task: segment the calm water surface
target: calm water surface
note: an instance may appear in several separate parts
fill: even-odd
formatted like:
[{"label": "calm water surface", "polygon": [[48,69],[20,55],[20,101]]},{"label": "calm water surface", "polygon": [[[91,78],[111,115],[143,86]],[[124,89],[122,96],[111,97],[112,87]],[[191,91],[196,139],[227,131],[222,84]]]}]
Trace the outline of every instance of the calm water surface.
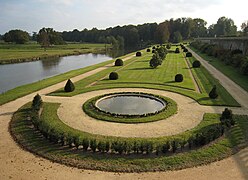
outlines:
[{"label": "calm water surface", "polygon": [[6,92],[6,91],[22,85],[34,82],[50,77],[73,70],[100,63],[112,59],[110,56],[102,54],[82,54],[84,55],[71,56],[55,58],[43,60],[24,63],[14,64],[0,65],[0,93]]},{"label": "calm water surface", "polygon": [[119,95],[115,96],[100,100],[97,104],[98,108],[106,112],[109,112],[117,114],[134,115],[138,115],[150,113],[154,113],[161,110],[165,107],[165,104],[158,100],[143,96],[131,95]]}]

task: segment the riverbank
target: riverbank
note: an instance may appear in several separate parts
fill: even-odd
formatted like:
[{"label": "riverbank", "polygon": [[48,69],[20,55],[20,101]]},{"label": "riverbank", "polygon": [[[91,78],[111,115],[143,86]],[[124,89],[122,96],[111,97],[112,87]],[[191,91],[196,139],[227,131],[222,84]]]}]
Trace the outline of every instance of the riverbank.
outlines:
[{"label": "riverbank", "polygon": [[77,55],[91,53],[106,53],[106,49],[110,46],[109,45],[103,44],[95,44],[73,43],[69,43],[65,45],[59,45],[53,46],[44,50],[44,48],[41,48],[39,44],[35,43],[26,44],[22,45],[12,44],[7,44],[3,43],[5,44],[0,44],[0,65],[7,64],[18,63],[34,61],[37,61],[41,59],[45,59],[54,58],[73,55]]}]

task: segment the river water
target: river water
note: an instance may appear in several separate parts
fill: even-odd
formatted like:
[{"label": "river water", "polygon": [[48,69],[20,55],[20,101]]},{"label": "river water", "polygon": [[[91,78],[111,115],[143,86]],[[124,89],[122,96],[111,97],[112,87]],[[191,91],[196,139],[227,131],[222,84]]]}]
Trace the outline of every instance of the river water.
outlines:
[{"label": "river water", "polygon": [[30,62],[14,64],[0,65],[0,94],[16,87],[34,82],[50,77],[76,69],[82,68],[112,59],[110,56],[103,54],[83,54],[81,55],[61,57]]}]

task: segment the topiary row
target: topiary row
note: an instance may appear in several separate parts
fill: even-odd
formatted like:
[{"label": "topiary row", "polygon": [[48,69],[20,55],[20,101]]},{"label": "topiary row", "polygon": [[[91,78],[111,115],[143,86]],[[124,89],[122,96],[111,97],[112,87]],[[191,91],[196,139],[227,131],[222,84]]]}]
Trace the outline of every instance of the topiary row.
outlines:
[{"label": "topiary row", "polygon": [[[152,154],[150,153],[161,154],[174,153],[178,151],[183,151],[186,147],[189,150],[193,148],[197,148],[207,144],[212,141],[222,136],[225,131],[225,127],[221,123],[217,124],[213,124],[205,127],[195,132],[190,136],[186,137],[182,136],[182,138],[173,138],[156,141],[155,139],[151,140],[131,138],[112,138],[100,136],[94,136],[87,133],[84,133],[74,129],[62,123],[57,120],[52,118],[53,123],[48,120],[39,117],[38,112],[32,109],[31,120],[34,125],[35,129],[39,130],[44,137],[50,141],[54,143],[59,144],[62,146],[67,146],[70,148],[74,148],[85,151],[98,152],[104,153],[133,154]],[[43,109],[47,110],[46,107]]]}]

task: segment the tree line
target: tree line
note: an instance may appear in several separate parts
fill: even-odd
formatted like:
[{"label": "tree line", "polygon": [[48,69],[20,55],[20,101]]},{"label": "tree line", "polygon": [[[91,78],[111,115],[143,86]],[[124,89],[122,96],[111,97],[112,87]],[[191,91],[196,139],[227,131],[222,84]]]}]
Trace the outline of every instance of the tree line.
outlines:
[{"label": "tree line", "polygon": [[77,29],[70,31],[57,32],[51,28],[42,28],[38,33],[34,33],[31,37],[26,31],[18,30],[11,30],[0,37],[6,42],[12,42],[20,44],[24,44],[30,40],[34,40],[41,44],[44,48],[54,44],[62,44],[66,41],[73,42],[102,43],[107,43],[112,44],[112,47],[116,49],[144,47],[148,45],[156,43],[161,44],[168,42],[178,43],[184,40],[200,37],[208,37],[231,36],[248,36],[248,20],[241,25],[241,31],[237,31],[237,27],[232,19],[223,16],[219,18],[217,22],[207,27],[207,22],[200,18],[186,18],[170,19],[158,24],[156,23],[147,23],[140,25],[129,25],[112,27],[102,30],[96,28],[90,29],[92,30],[85,29],[81,31]]}]

